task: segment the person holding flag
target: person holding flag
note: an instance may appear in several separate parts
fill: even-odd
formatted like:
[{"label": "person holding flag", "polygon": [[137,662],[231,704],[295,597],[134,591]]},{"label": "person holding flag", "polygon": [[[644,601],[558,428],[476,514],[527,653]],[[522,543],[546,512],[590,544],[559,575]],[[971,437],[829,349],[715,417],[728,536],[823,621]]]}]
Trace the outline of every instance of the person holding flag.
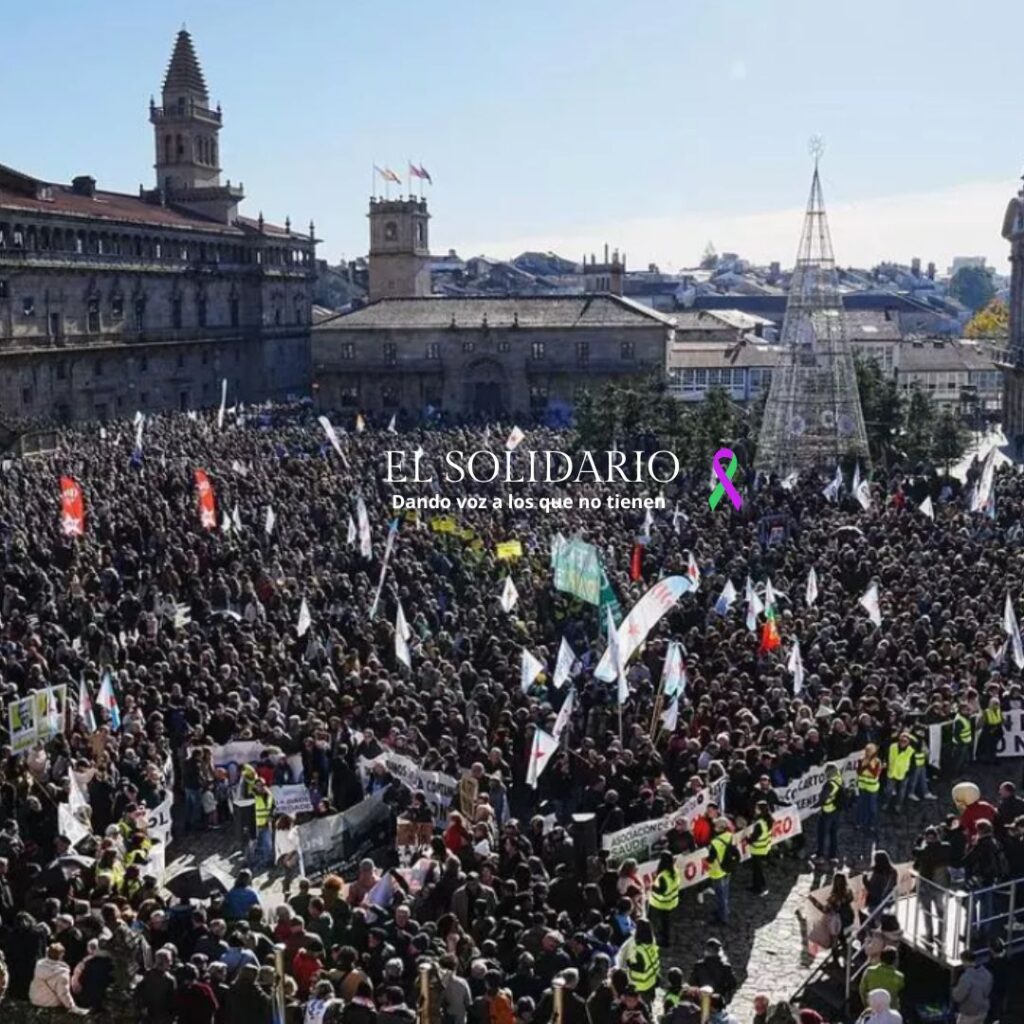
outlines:
[{"label": "person holding flag", "polygon": [[118,703],[116,697],[111,676],[109,671],[105,671],[102,677],[96,703],[107,711],[110,727],[112,731],[116,732],[120,729],[121,717]]}]

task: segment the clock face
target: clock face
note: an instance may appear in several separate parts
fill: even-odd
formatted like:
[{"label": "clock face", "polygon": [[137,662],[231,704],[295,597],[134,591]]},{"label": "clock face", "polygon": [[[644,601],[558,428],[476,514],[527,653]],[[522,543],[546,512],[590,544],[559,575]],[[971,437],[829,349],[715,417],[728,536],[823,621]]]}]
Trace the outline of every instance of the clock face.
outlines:
[{"label": "clock face", "polygon": [[398,233],[396,222],[390,221],[385,224],[384,231],[384,237],[386,241],[396,241]]}]

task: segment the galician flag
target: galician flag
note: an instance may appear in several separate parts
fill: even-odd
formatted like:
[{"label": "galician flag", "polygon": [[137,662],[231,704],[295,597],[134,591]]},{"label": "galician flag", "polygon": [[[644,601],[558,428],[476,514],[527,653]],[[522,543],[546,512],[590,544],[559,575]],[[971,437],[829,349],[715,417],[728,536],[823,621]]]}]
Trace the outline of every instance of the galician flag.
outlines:
[{"label": "galician flag", "polygon": [[812,607],[816,602],[818,595],[818,587],[816,573],[813,565],[809,571],[807,580],[805,598],[808,607]]},{"label": "galician flag", "polygon": [[78,700],[78,715],[88,732],[95,732],[96,728],[96,722],[91,699],[84,679],[83,677],[80,681]]},{"label": "galician flag", "polygon": [[311,615],[305,598],[303,597],[300,607],[297,624],[297,635],[301,638],[309,629],[312,623]]},{"label": "galician flag", "polygon": [[525,433],[517,426],[514,425],[505,443],[506,450],[510,451],[514,451],[525,438]]},{"label": "galician flag", "polygon": [[1024,646],[1010,595],[1007,592],[1004,608],[1004,629],[1008,636],[1012,645],[1014,661],[1018,668],[1024,668]]},{"label": "galician flag", "polygon": [[746,593],[745,595],[747,604],[746,625],[749,631],[755,633],[757,632],[757,616],[764,610],[764,606],[755,591],[749,575],[746,580]]},{"label": "galician flag", "polygon": [[617,627],[615,625],[610,605],[606,609],[606,626],[608,642],[608,653],[610,657],[611,667],[617,682],[617,695],[619,704],[624,705],[629,697],[629,689],[622,660]]},{"label": "galician flag", "polygon": [[798,640],[794,639],[793,647],[790,654],[787,664],[787,668],[793,677],[794,685],[794,694],[798,695],[803,691],[804,677],[804,668],[802,662]]},{"label": "galician flag", "polygon": [[670,699],[684,694],[686,686],[686,675],[681,645],[674,641],[669,643],[663,670],[663,689],[665,697]]},{"label": "galician flag", "polygon": [[389,422],[388,427],[388,432],[393,433],[397,433],[396,424],[396,415],[398,414],[393,414]]},{"label": "galician flag", "polygon": [[716,613],[723,616],[727,614],[732,605],[736,601],[737,593],[735,588],[731,581],[727,579],[726,583],[714,607]]},{"label": "galician flag", "polygon": [[520,678],[521,690],[524,694],[529,690],[539,675],[543,672],[545,667],[543,663],[524,647],[521,651],[521,673]]},{"label": "galician flag", "polygon": [[934,510],[932,500],[930,496],[927,496],[921,503],[919,507],[922,514],[934,521]]},{"label": "galician flag", "polygon": [[670,703],[661,716],[661,720],[662,726],[666,732],[674,733],[678,723],[679,699],[677,695]]},{"label": "galician flag", "polygon": [[103,675],[97,698],[97,704],[108,711],[112,730],[116,731],[120,728],[121,717],[110,673],[106,671]]},{"label": "galician flag", "polygon": [[574,707],[575,701],[575,688],[570,688],[562,705],[558,713],[553,730],[553,735],[556,741],[560,739],[562,734],[570,722]]},{"label": "galician flag", "polygon": [[402,662],[411,671],[411,656],[408,641],[411,636],[411,630],[408,625],[400,602],[398,601],[395,624],[395,655],[397,660]]},{"label": "galician flag", "polygon": [[535,732],[528,768],[527,779],[527,784],[536,790],[539,776],[543,771],[552,756],[558,748],[558,740],[552,735],[538,728]]},{"label": "galician flag", "polygon": [[367,510],[364,499],[360,496],[357,500],[357,516],[360,551],[362,557],[368,559],[372,558],[372,547],[370,523]]},{"label": "galician flag", "polygon": [[506,613],[510,613],[518,601],[519,597],[518,592],[510,576],[507,576],[499,600],[501,607]]},{"label": "galician flag", "polygon": [[878,588],[876,583],[872,583],[859,602],[863,608],[867,611],[871,620],[875,626],[880,626],[882,621],[880,612]]},{"label": "galician flag", "polygon": [[688,551],[688,561],[686,574],[693,585],[694,592],[698,589],[701,577],[700,573],[692,552]]},{"label": "galician flag", "polygon": [[553,686],[558,690],[570,678],[576,658],[573,650],[564,637],[561,641],[553,678]]}]

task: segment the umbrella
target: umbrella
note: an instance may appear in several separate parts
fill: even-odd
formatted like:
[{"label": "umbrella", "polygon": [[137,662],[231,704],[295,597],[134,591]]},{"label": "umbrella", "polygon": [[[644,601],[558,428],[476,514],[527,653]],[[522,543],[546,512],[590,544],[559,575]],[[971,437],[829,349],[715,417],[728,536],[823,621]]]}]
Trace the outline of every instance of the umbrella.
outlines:
[{"label": "umbrella", "polygon": [[218,870],[207,865],[190,868],[176,874],[166,882],[164,887],[173,895],[181,899],[201,899],[217,895],[225,895],[234,885],[233,879]]}]

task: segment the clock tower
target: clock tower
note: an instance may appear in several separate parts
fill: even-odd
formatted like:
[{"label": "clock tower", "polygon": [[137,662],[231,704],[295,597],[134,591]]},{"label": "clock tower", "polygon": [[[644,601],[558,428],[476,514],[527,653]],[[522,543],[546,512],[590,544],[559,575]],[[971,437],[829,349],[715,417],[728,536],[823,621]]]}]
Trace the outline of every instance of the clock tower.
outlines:
[{"label": "clock tower", "polygon": [[431,295],[431,282],[429,266],[428,215],[426,199],[413,197],[393,199],[371,197],[368,216],[370,223],[369,274],[369,300],[374,301],[385,298],[427,297]]}]

